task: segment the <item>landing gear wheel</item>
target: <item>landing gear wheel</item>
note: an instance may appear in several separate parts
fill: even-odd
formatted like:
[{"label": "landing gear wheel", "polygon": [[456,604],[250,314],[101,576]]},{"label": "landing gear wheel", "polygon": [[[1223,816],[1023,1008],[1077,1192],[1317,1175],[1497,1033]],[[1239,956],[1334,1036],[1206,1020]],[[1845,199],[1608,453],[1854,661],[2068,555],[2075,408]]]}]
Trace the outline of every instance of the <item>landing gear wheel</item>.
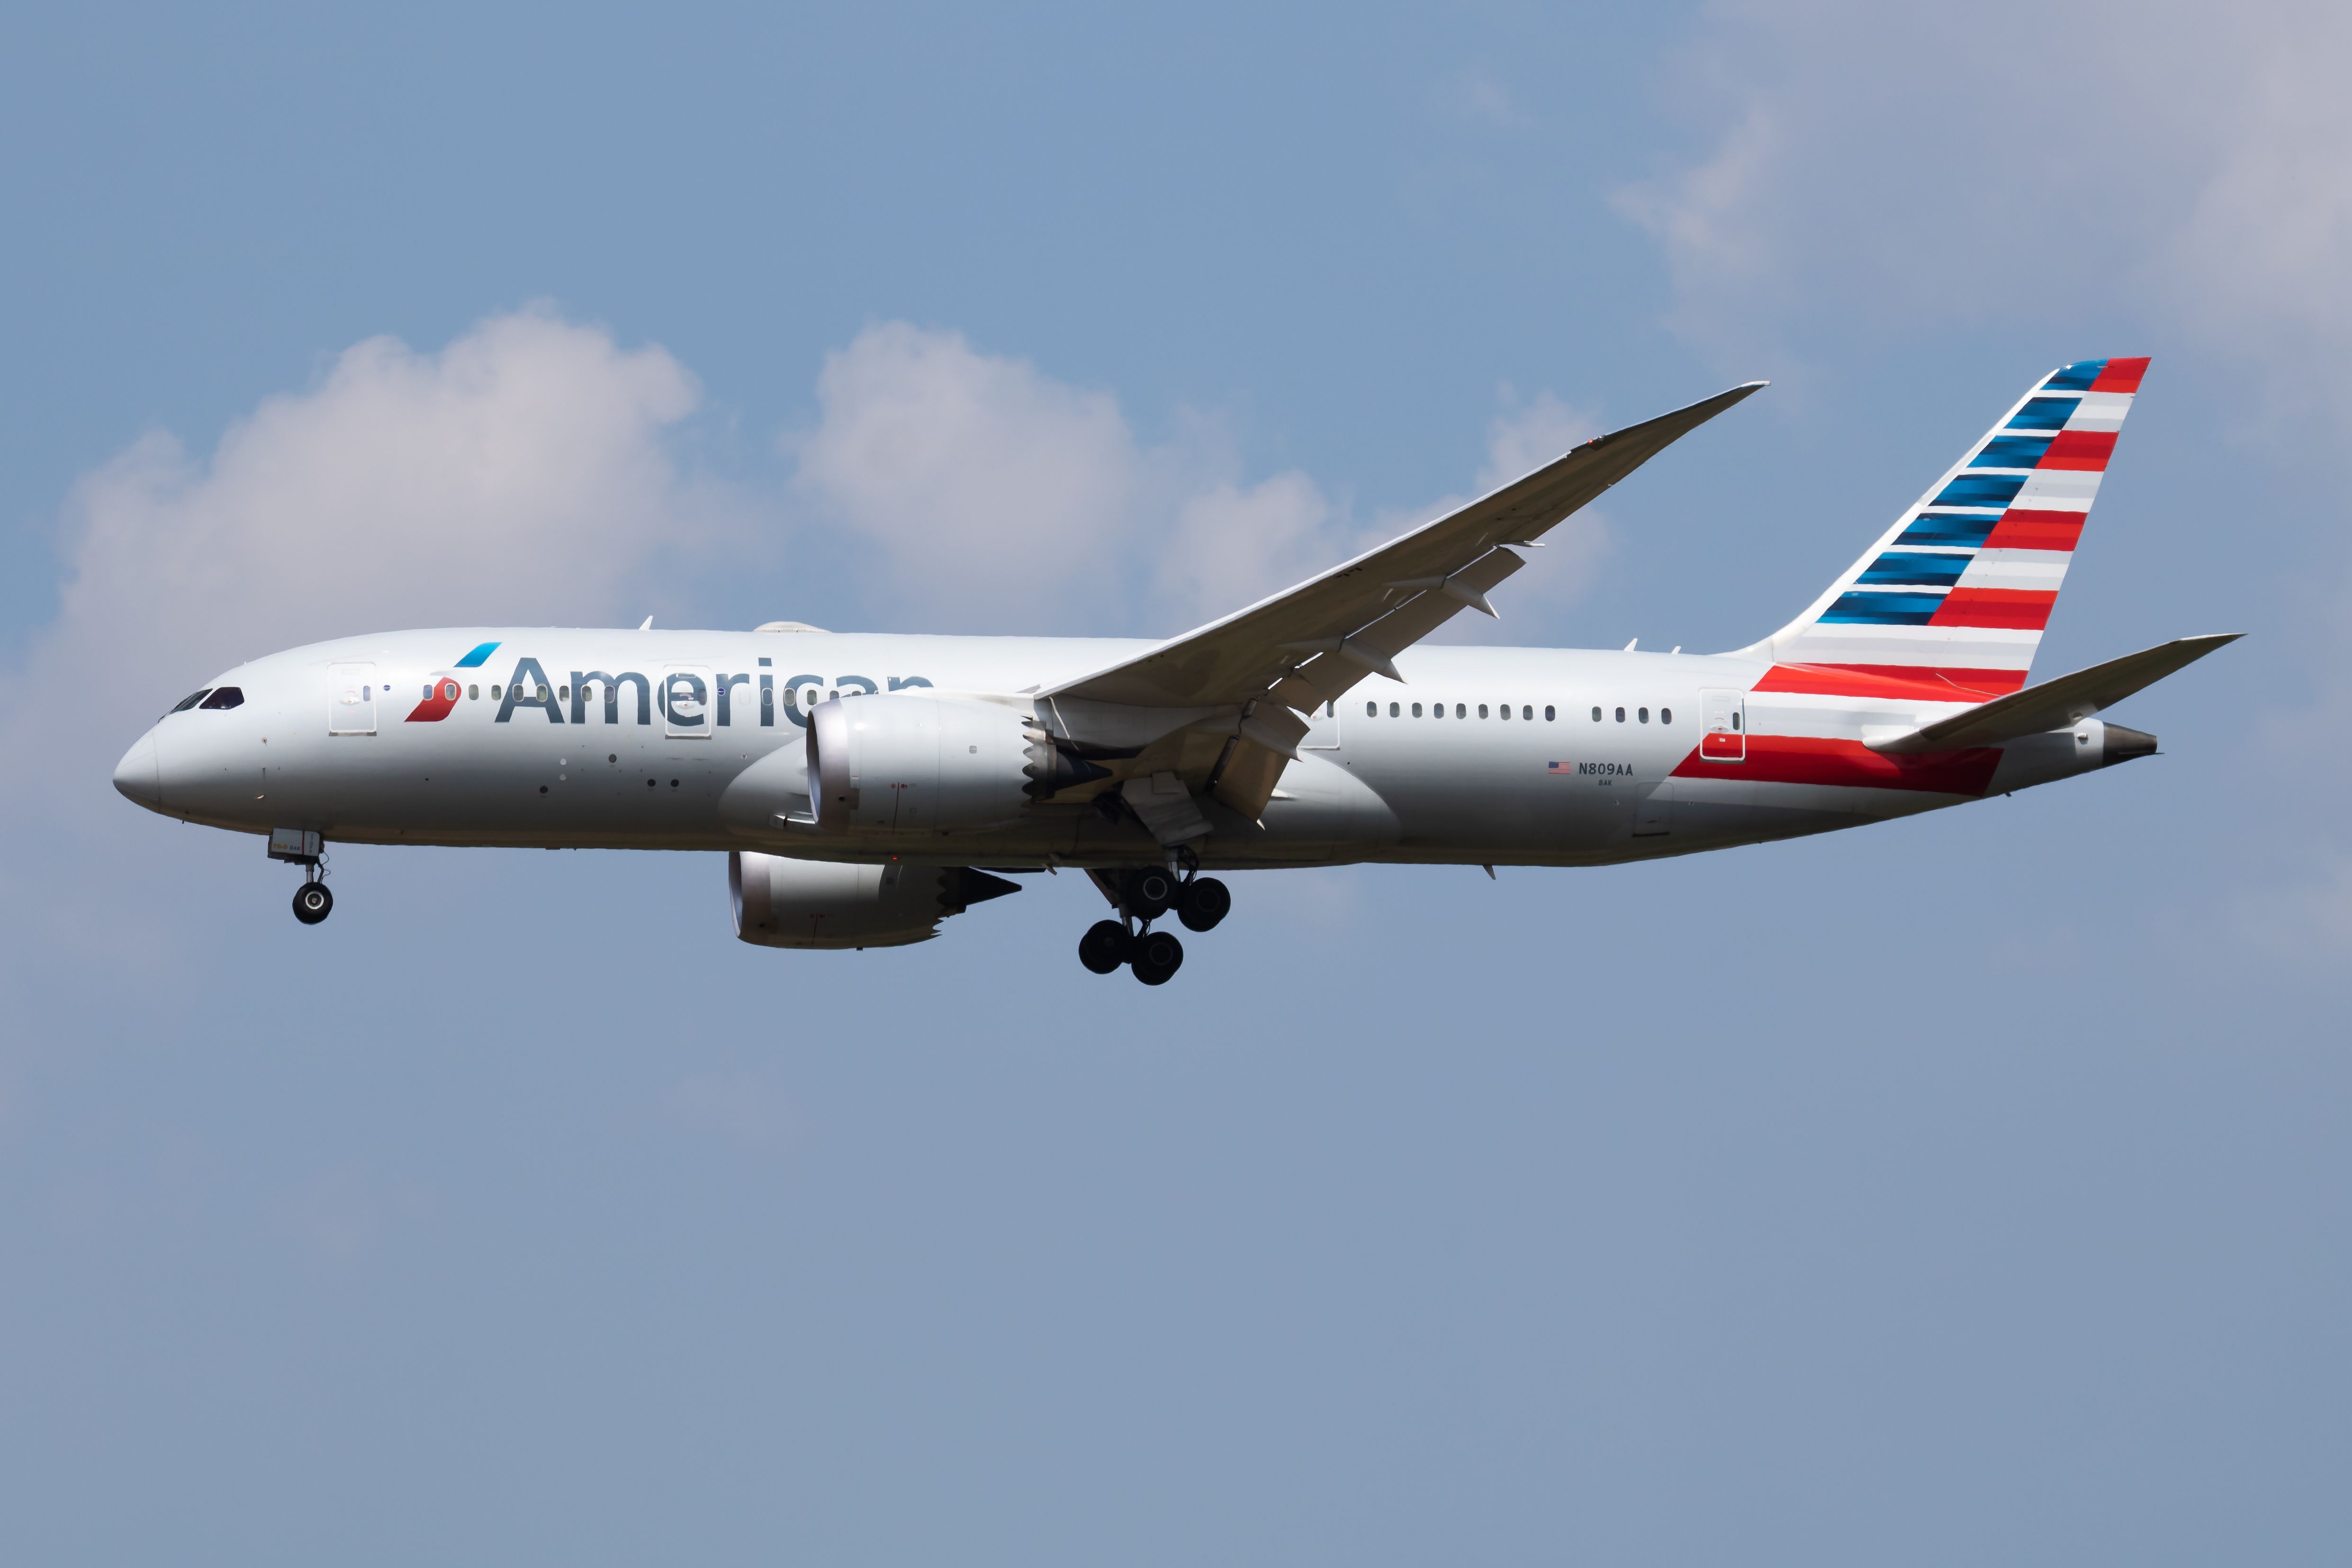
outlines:
[{"label": "landing gear wheel", "polygon": [[1214,878],[1196,878],[1182,885],[1176,905],[1179,918],[1185,927],[1197,932],[1207,932],[1223,921],[1232,907],[1232,897],[1226,885]]},{"label": "landing gear wheel", "polygon": [[1097,974],[1111,974],[1127,962],[1131,940],[1124,925],[1119,921],[1108,919],[1097,922],[1087,930],[1078,945],[1079,960],[1087,969]]},{"label": "landing gear wheel", "polygon": [[1129,871],[1121,881],[1126,910],[1138,920],[1150,921],[1164,913],[1179,896],[1179,884],[1175,877],[1160,867]]},{"label": "landing gear wheel", "polygon": [[314,925],[325,920],[331,911],[333,901],[332,895],[323,881],[307,881],[298,888],[292,901],[293,911],[298,921],[307,925]]},{"label": "landing gear wheel", "polygon": [[1183,950],[1181,942],[1170,932],[1152,931],[1135,939],[1131,966],[1136,979],[1148,985],[1159,985],[1171,979],[1183,963]]}]

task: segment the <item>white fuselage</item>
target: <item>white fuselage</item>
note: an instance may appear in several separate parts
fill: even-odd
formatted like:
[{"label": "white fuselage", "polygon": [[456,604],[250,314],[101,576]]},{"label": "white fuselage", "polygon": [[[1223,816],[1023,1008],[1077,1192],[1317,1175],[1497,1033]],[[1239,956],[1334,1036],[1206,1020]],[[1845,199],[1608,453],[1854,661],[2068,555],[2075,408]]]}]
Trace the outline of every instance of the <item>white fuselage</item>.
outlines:
[{"label": "white fuselage", "polygon": [[[118,786],[163,815],[236,830],[301,828],[339,842],[761,850],[811,858],[1004,865],[1150,863],[1160,849],[1134,819],[1056,800],[978,830],[899,837],[792,826],[774,811],[776,781],[800,778],[811,700],[886,700],[897,689],[975,694],[1019,709],[1030,693],[1132,658],[1153,645],[1128,640],[833,634],[475,628],[404,632],[311,646],[255,660],[217,677],[240,705],[171,712],[124,758]],[[1880,759],[1864,744],[1874,731],[1908,729],[1959,710],[1908,692],[1827,696],[1770,689],[1771,665],[1734,657],[1419,646],[1397,658],[1403,683],[1372,676],[1321,712],[1257,822],[1206,802],[1214,832],[1198,847],[1203,865],[1240,867],[1363,861],[1594,865],[1799,835],[1947,805],[2093,769],[2110,760],[2099,721],[1917,763]],[[1703,757],[1699,737],[1709,720],[1739,736]]]}]

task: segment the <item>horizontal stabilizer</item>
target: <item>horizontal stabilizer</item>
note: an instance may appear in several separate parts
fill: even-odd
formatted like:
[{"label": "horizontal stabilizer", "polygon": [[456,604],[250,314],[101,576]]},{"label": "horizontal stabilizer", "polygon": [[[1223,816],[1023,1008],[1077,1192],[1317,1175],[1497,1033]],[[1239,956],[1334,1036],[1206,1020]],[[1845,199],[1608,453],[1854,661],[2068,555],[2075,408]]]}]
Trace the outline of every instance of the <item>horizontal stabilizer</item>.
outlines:
[{"label": "horizontal stabilizer", "polygon": [[2243,634],[2218,634],[2180,638],[2001,697],[1927,726],[1867,742],[1874,752],[1899,754],[1933,752],[1996,744],[2028,735],[2069,727],[2182,668]]}]

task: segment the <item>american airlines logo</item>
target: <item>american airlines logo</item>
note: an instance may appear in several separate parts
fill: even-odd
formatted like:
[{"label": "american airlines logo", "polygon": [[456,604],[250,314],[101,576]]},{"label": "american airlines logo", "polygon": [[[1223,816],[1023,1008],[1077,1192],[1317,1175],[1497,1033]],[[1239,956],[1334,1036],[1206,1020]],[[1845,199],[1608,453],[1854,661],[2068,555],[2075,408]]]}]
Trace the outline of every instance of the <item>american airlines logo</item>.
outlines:
[{"label": "american airlines logo", "polygon": [[[877,694],[887,688],[864,675],[798,674],[777,682],[772,668],[745,672],[713,671],[707,667],[669,666],[656,678],[639,671],[572,670],[567,679],[551,680],[537,658],[520,657],[509,680],[489,688],[499,706],[492,722],[512,723],[518,710],[538,710],[551,724],[592,722],[599,707],[603,722],[618,724],[632,708],[636,724],[650,724],[656,709],[672,732],[734,727],[744,702],[756,700],[758,727],[774,727],[780,715],[793,726],[805,728],[809,719],[797,693],[811,688],[810,703],[835,694]],[[478,670],[500,643],[486,642],[426,683],[422,701],[406,716],[406,722],[437,722],[446,719],[469,694],[478,695],[478,683],[460,683],[455,670]],[[932,686],[926,677],[887,677],[888,691]]]}]

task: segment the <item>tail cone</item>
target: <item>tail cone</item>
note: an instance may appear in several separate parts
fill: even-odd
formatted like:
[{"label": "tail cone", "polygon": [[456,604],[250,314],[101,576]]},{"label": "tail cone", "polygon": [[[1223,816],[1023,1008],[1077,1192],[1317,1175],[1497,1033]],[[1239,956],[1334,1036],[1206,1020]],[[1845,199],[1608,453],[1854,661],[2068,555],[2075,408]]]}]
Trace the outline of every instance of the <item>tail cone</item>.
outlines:
[{"label": "tail cone", "polygon": [[2155,753],[2159,742],[2155,735],[2113,723],[2104,725],[2105,736],[2103,765],[2111,765]]}]

